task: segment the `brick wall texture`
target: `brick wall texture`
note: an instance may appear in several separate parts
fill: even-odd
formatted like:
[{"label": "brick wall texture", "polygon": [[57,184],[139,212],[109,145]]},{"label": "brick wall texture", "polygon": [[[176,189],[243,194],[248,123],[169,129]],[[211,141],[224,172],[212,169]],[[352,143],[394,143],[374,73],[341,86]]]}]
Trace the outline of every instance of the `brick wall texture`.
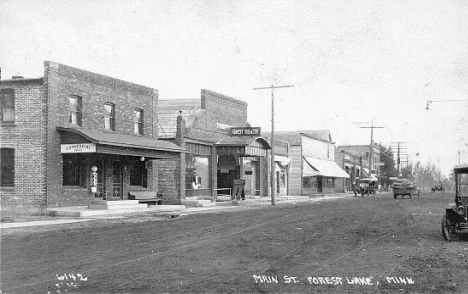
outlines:
[{"label": "brick wall texture", "polygon": [[15,89],[15,123],[2,123],[0,130],[0,148],[11,148],[15,150],[15,166],[14,187],[0,187],[2,213],[4,213],[6,208],[11,208],[12,212],[20,214],[41,213],[41,208],[45,206],[46,202],[46,167],[45,163],[46,157],[46,119],[47,107],[45,90],[42,79],[33,79],[35,80],[14,81],[3,81],[0,85],[0,89]]},{"label": "brick wall texture", "polygon": [[[0,88],[15,88],[15,106],[16,116],[14,124],[2,124],[0,130],[1,148],[15,148],[15,187],[0,187],[2,212],[44,213],[46,207],[88,205],[94,197],[86,187],[63,187],[63,158],[60,152],[61,136],[56,127],[70,127],[135,136],[136,141],[140,135],[134,134],[133,121],[133,110],[137,108],[144,111],[143,136],[157,139],[157,112],[158,90],[52,62],[46,61],[44,65],[44,78],[2,81]],[[158,160],[148,161],[148,191],[161,189],[169,193],[164,202],[175,203],[180,196],[180,179],[180,160],[165,164],[153,163]],[[82,126],[70,125],[68,121],[68,100],[71,94],[82,98]],[[104,106],[106,102],[114,103],[115,107],[115,131],[104,130]],[[126,169],[122,175],[125,183],[130,178]],[[159,173],[158,166],[167,166],[168,170]],[[129,186],[124,184],[124,190],[128,191]],[[90,183],[87,176],[86,182]]]}]

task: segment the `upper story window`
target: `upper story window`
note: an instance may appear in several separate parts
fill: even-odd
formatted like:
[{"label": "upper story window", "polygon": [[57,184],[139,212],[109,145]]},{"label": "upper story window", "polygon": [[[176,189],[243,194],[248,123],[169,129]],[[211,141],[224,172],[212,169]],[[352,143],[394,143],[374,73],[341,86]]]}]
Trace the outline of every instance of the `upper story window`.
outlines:
[{"label": "upper story window", "polygon": [[68,111],[69,109],[69,120],[68,122],[75,125],[82,126],[82,99],[81,97],[72,95],[68,98],[69,100]]},{"label": "upper story window", "polygon": [[14,185],[14,173],[15,169],[14,164],[14,149],[8,148],[2,148],[0,149],[1,153],[1,179],[0,186],[3,187],[13,187]]},{"label": "upper story window", "polygon": [[104,106],[104,127],[105,129],[114,131],[115,129],[115,104],[111,103],[106,103]]},{"label": "upper story window", "polygon": [[1,109],[2,107],[1,116],[1,121],[4,122],[14,122],[15,120],[15,90],[13,89],[2,89],[1,92]]},{"label": "upper story window", "polygon": [[135,109],[133,113],[133,117],[134,131],[135,134],[143,134],[143,110],[139,109]]}]

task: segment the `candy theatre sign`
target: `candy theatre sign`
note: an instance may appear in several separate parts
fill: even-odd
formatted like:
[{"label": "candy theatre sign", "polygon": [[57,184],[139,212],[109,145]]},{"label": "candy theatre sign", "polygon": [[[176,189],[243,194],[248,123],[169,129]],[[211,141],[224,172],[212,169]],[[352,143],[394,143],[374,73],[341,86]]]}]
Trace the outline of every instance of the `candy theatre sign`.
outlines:
[{"label": "candy theatre sign", "polygon": [[239,136],[259,136],[261,133],[261,128],[259,127],[231,127],[233,128],[229,128],[229,133],[230,135]]},{"label": "candy theatre sign", "polygon": [[92,143],[81,143],[79,144],[61,144],[61,152],[62,154],[67,153],[95,153],[96,151],[96,144]]}]

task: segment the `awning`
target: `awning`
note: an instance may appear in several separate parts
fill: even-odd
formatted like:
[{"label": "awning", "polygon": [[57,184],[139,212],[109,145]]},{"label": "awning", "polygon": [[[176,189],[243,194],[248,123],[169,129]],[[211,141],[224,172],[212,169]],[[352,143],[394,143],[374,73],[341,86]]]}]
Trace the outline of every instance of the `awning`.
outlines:
[{"label": "awning", "polygon": [[291,161],[291,159],[287,157],[275,155],[274,158],[275,162],[276,162],[282,166],[287,166]]},{"label": "awning", "polygon": [[[318,175],[329,177],[345,178],[349,178],[349,175],[344,171],[333,161],[326,160],[314,158],[306,156],[303,156],[307,164],[315,170],[318,171]],[[303,172],[304,174],[304,170],[303,168]]]},{"label": "awning", "polygon": [[303,165],[302,172],[302,176],[315,176],[320,175],[318,170],[314,169],[304,158],[303,160],[302,167]]},{"label": "awning", "polygon": [[266,150],[270,150],[271,148],[270,144],[262,137],[239,137],[227,137],[222,139],[215,144],[216,148],[218,154],[223,155],[229,154],[233,155],[248,156],[266,156]]},{"label": "awning", "polygon": [[126,135],[114,133],[101,132],[84,129],[57,127],[57,130],[61,132],[61,144],[68,144],[91,143],[96,144],[96,153],[112,154],[134,156],[142,156],[152,158],[171,158],[175,156],[179,156],[180,153],[186,152],[186,150],[170,142],[146,137]]},{"label": "awning", "polygon": [[363,168],[364,172],[363,175],[369,178],[374,181],[378,181],[377,177],[375,177],[375,175],[371,173],[369,173],[369,169],[365,168]]}]

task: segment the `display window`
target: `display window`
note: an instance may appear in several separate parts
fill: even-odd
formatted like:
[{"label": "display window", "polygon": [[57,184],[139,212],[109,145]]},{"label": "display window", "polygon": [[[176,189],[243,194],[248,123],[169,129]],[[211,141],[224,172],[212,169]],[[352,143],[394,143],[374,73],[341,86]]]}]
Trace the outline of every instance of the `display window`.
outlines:
[{"label": "display window", "polygon": [[303,188],[317,188],[317,178],[312,176],[305,176],[307,177],[303,177],[303,182],[302,180]]},{"label": "display window", "polygon": [[196,156],[192,154],[186,154],[186,189],[208,189],[210,188],[209,184],[210,172],[209,157],[200,156]]},{"label": "display window", "polygon": [[83,155],[79,154],[67,154],[63,156],[63,186],[76,186],[85,187],[85,180],[86,174],[85,167],[85,163]]}]

